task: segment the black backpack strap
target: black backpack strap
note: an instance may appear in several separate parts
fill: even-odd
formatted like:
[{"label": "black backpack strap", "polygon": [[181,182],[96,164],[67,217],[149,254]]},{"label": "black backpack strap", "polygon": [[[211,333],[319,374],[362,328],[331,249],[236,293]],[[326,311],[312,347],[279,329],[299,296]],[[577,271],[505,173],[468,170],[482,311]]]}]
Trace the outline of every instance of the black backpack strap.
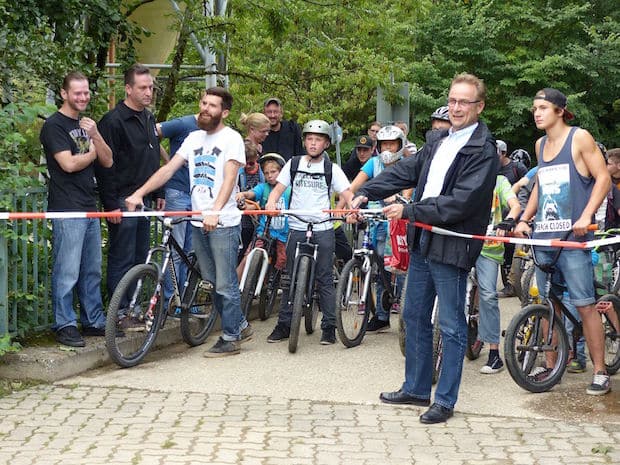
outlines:
[{"label": "black backpack strap", "polygon": [[[331,194],[331,186],[333,170],[333,163],[327,154],[325,152],[324,157],[324,174],[326,182],[328,189],[328,198]],[[293,193],[293,188],[295,176],[297,175],[298,170],[300,161],[303,155],[298,156],[293,156],[291,159],[290,175],[291,193],[291,198]]]}]

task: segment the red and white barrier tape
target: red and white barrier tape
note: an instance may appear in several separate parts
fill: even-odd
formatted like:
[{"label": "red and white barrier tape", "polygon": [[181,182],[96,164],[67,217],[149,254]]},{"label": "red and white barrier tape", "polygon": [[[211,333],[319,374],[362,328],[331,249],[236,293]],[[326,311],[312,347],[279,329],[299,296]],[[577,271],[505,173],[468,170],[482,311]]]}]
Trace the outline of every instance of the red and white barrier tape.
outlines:
[{"label": "red and white barrier tape", "polygon": [[[52,219],[87,218],[150,217],[167,217],[190,216],[200,217],[211,215],[222,215],[227,213],[219,211],[136,211],[132,212],[122,211],[114,211],[112,212],[0,212],[0,220],[29,220]],[[569,241],[562,241],[558,239],[531,239],[512,237],[488,236],[454,232],[440,227],[415,222],[416,226],[437,234],[469,239],[486,240],[508,243],[527,245],[583,249],[612,244],[620,243],[620,236],[609,237],[585,242]],[[349,210],[343,209],[324,210],[254,210],[240,211],[245,215],[260,215],[265,214],[276,215],[281,214],[310,215],[315,216],[319,214],[329,213],[336,215],[362,211],[366,213],[381,213],[382,209]]]}]

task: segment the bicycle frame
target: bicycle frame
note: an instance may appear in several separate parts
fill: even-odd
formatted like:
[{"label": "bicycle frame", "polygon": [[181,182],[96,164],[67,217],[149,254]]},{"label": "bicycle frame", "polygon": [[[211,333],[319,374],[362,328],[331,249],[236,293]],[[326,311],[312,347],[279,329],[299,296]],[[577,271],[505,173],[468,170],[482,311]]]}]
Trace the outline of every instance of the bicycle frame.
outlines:
[{"label": "bicycle frame", "polygon": [[[266,274],[268,272],[270,261],[273,257],[274,252],[273,245],[276,239],[270,238],[268,232],[271,221],[271,217],[268,217],[266,222],[264,234],[254,238],[252,245],[252,249],[247,255],[239,286],[240,290],[244,290],[245,283],[252,258],[256,255],[261,255],[261,270],[259,274],[258,281],[253,296],[256,297],[260,295]],[[258,247],[256,245],[257,241],[262,241],[262,246]]]},{"label": "bicycle frame", "polygon": [[309,222],[307,227],[305,236],[306,236],[305,242],[297,242],[295,252],[295,256],[292,275],[290,280],[291,284],[289,288],[288,300],[288,304],[292,305],[296,289],[294,284],[296,281],[299,262],[302,256],[306,256],[310,258],[310,273],[308,283],[305,283],[306,288],[304,306],[308,306],[312,298],[314,281],[315,277],[316,258],[318,253],[318,245],[310,242],[313,234],[313,223]]}]

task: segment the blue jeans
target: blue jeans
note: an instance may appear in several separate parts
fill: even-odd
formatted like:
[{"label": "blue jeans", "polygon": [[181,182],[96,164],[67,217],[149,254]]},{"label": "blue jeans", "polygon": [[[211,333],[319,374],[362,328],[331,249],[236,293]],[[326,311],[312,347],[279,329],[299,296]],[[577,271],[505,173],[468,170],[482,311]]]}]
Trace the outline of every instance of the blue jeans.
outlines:
[{"label": "blue jeans", "polygon": [[[122,218],[121,223],[117,224],[108,222],[108,229],[109,235],[108,239],[109,245],[107,264],[107,285],[108,297],[110,299],[119,282],[125,273],[136,264],[140,264],[145,262],[148,253],[150,242],[150,223],[148,218],[144,217],[137,217],[135,218]],[[121,205],[124,205],[124,198],[119,200]],[[145,198],[144,202],[147,207],[148,203]],[[121,210],[125,211],[124,206]]]},{"label": "blue jeans", "polygon": [[[191,211],[191,197],[188,192],[181,191],[176,189],[165,188],[166,211]],[[188,222],[184,222],[174,226],[172,232],[174,238],[183,249],[186,254],[192,250],[191,231],[192,225]],[[178,282],[182,285],[185,281],[187,273],[187,267],[178,254],[173,248],[172,253],[172,260],[175,267]],[[166,305],[173,292],[173,285],[169,270],[166,270],[165,274],[164,289],[164,301]]]},{"label": "blue jeans", "polygon": [[101,292],[101,269],[102,261],[100,224],[99,219],[52,219],[52,247],[53,251],[52,280],[52,304],[55,320],[52,328],[57,331],[68,326],[77,326],[76,314],[73,308],[74,289],[76,289],[81,311],[80,318],[83,327],[105,328],[106,321],[103,311]]},{"label": "blue jeans", "polygon": [[[591,251],[582,249],[566,249],[562,251],[556,264],[556,271],[552,278],[552,283],[554,291],[558,296],[562,296],[563,291],[565,287],[569,294],[571,303],[577,307],[587,306],[595,303],[594,275]],[[536,257],[539,263],[543,264],[550,263],[557,251],[555,250],[543,250],[535,248]],[[545,299],[545,283],[546,275],[536,266],[536,280],[541,297]]]},{"label": "blue jeans", "polygon": [[498,271],[499,263],[496,261],[480,255],[477,260],[475,265],[478,283],[479,301],[479,336],[481,341],[492,344],[499,344],[501,331],[500,326],[500,312],[498,303],[497,286]]},{"label": "blue jeans", "polygon": [[[322,231],[314,231],[311,242],[318,245],[318,251],[315,268],[315,287],[319,295],[319,304],[322,314],[321,329],[335,328],[336,324],[335,313],[335,291],[333,279],[333,260],[335,245],[334,229]],[[286,267],[288,277],[292,276],[295,252],[297,242],[305,242],[306,231],[290,230],[286,248],[287,262]],[[290,284],[288,279],[283,284],[281,303],[278,319],[278,323],[290,328],[292,316],[292,306],[287,303]]]},{"label": "blue jeans", "polygon": [[433,355],[432,326],[431,319],[435,295],[437,295],[439,304],[438,312],[443,344],[443,358],[441,370],[436,388],[434,401],[444,407],[453,408],[456,403],[461,380],[462,370],[467,341],[467,327],[464,309],[468,270],[434,261],[429,261],[416,249],[411,254],[405,307],[402,311],[407,330],[405,353],[405,381],[401,388],[404,392],[421,399],[430,399],[431,393],[433,366],[432,359]]},{"label": "blue jeans", "polygon": [[192,227],[192,239],[202,278],[215,284],[214,309],[221,315],[222,339],[229,341],[235,341],[240,339],[240,330],[247,326],[247,322],[240,309],[240,297],[239,284],[236,272],[236,261],[240,238],[240,226],[216,228],[216,230],[207,232],[202,228]]}]

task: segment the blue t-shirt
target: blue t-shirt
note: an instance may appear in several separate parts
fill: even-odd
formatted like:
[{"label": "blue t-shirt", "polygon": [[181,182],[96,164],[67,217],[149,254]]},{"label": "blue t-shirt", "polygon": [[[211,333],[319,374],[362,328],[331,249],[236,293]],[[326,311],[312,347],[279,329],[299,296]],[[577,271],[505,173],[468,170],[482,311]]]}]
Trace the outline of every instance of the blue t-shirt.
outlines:
[{"label": "blue t-shirt", "polygon": [[[162,135],[165,138],[170,139],[170,158],[172,158],[178,151],[188,134],[199,129],[194,115],[189,115],[167,121],[160,123]],[[174,189],[188,193],[190,192],[189,172],[186,164],[183,168],[179,169],[166,184],[166,188]]]},{"label": "blue t-shirt", "polygon": [[[282,242],[286,242],[289,228],[288,225],[288,217],[280,216],[274,216],[271,220],[269,236]],[[274,187],[265,182],[259,184],[252,189],[255,195],[255,199],[263,209],[265,207],[268,197]],[[291,189],[290,185],[284,192],[276,205],[276,209],[288,209],[290,204]],[[266,216],[261,214],[259,224],[256,230],[256,235],[262,235],[264,231],[266,222]]]}]

